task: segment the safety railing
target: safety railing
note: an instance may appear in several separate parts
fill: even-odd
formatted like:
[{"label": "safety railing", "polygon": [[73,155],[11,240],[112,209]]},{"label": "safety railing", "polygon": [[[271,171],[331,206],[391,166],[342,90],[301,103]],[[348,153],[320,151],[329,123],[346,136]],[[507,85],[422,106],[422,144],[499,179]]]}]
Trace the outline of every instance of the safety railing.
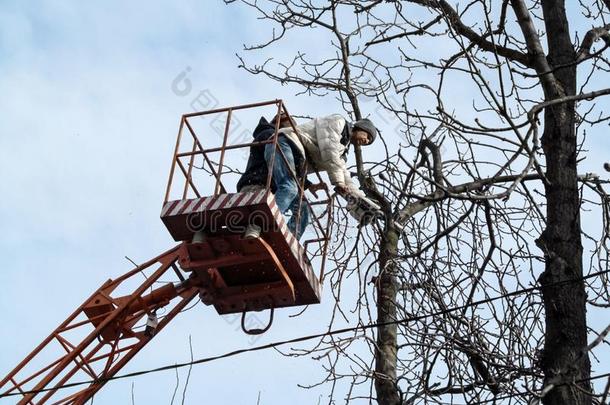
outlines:
[{"label": "safety railing", "polygon": [[[236,188],[237,180],[244,172],[251,148],[272,144],[273,148],[267,167],[267,175],[264,186],[269,193],[272,189],[273,179],[272,175],[277,153],[281,156],[281,161],[289,168],[288,159],[278,145],[278,138],[281,133],[280,119],[276,119],[273,137],[263,141],[253,141],[253,128],[244,123],[256,124],[256,116],[265,115],[279,117],[282,113],[290,115],[281,99],[184,114],[181,118],[164,199],[164,203],[173,200],[181,200],[237,192]],[[290,174],[298,186],[299,192],[299,209],[291,215],[296,215],[297,233],[299,233],[301,207],[305,204],[309,206],[310,223],[303,235],[301,243],[307,254],[309,260],[320,259],[320,281],[323,277],[333,214],[333,198],[327,189],[322,189],[322,198],[308,198],[305,192],[305,180],[308,171],[315,176],[318,182],[324,182],[319,172],[305,167],[305,173],[302,177],[290,169]],[[290,123],[293,130],[298,131],[293,119]]]}]

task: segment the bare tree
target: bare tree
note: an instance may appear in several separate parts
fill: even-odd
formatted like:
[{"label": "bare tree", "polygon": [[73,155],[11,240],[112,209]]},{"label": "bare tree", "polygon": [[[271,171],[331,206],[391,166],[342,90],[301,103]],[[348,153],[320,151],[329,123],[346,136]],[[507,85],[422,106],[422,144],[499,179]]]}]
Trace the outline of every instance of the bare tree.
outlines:
[{"label": "bare tree", "polygon": [[[537,399],[546,404],[591,404],[600,396],[592,392],[586,305],[607,306],[608,198],[605,189],[608,182],[594,174],[578,174],[578,163],[584,158],[585,128],[610,121],[595,101],[610,93],[610,88],[599,88],[610,66],[604,52],[610,45],[610,0],[596,0],[567,3],[563,0],[473,0],[466,2],[439,0],[382,1],[242,0],[243,5],[253,8],[270,31],[268,40],[244,47],[249,56],[240,55],[240,68],[280,83],[298,85],[301,94],[335,98],[353,120],[369,115],[386,129],[375,159],[366,159],[357,146],[355,173],[365,194],[379,202],[385,215],[371,227],[357,228],[344,217],[335,226],[334,267],[326,277],[337,300],[328,328],[347,322],[378,323],[378,327],[343,337],[324,338],[313,348],[289,353],[314,356],[325,364],[326,375],[320,382],[330,385],[329,404],[341,397],[347,402],[359,399],[386,404],[506,401],[518,404]],[[318,57],[310,57],[307,49],[296,49],[291,61],[267,58],[275,44],[314,34]],[[586,230],[581,225],[581,213],[590,208],[598,221]],[[572,24],[586,30],[580,41]],[[541,287],[516,294],[509,293],[533,285]]]}]

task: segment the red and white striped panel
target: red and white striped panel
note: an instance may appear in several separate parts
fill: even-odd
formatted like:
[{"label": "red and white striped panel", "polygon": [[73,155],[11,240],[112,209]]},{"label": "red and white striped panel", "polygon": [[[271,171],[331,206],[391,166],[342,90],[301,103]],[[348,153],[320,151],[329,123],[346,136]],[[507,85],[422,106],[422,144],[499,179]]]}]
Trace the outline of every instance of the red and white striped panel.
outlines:
[{"label": "red and white striped panel", "polygon": [[288,243],[293,254],[298,260],[299,264],[310,284],[314,289],[318,298],[321,298],[321,286],[309,262],[305,258],[306,253],[299,242],[288,228],[283,214],[279,211],[274,196],[270,193],[267,197],[267,203],[270,207],[275,220],[279,227],[280,231]]},{"label": "red and white striped panel", "polygon": [[230,208],[241,207],[258,204],[265,202],[266,190],[261,190],[252,192],[229,194],[222,194],[213,196],[166,202],[162,208],[161,217],[173,216],[177,215],[188,214],[210,210],[210,211]]},{"label": "red and white striped panel", "polygon": [[292,233],[288,228],[283,214],[279,210],[275,201],[274,195],[264,190],[259,191],[246,192],[231,194],[223,194],[186,200],[170,201],[164,204],[161,214],[161,218],[170,217],[178,215],[187,215],[199,212],[250,206],[260,204],[267,204],[280,231],[287,242],[292,253],[299,263],[302,270],[319,299],[321,296],[321,286],[311,266],[305,257],[306,253]]}]

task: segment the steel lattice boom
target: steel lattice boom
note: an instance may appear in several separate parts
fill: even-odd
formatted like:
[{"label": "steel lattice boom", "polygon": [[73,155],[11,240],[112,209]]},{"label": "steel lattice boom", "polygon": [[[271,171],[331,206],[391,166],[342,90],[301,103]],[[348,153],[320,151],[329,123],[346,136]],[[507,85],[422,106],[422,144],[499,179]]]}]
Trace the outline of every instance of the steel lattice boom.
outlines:
[{"label": "steel lattice boom", "polygon": [[[269,328],[276,308],[315,304],[320,302],[322,281],[332,219],[332,198],[326,189],[322,200],[308,201],[300,183],[299,208],[305,203],[310,207],[312,220],[308,239],[301,244],[288,228],[284,216],[277,206],[271,187],[271,173],[267,177],[266,185],[255,191],[231,193],[220,178],[232,171],[224,169],[233,150],[254,147],[262,142],[230,144],[231,124],[236,112],[267,106],[278,114],[286,111],[281,99],[267,102],[219,109],[182,116],[164,201],[161,218],[171,235],[180,244],[114,280],[108,280],[93,294],[0,382],[0,397],[10,396],[23,404],[83,404],[88,400],[198,295],[204,304],[213,306],[219,314],[242,313],[242,327],[246,333],[262,333]],[[225,122],[221,147],[204,147],[190,118],[216,117],[213,122]],[[270,321],[266,328],[246,330],[243,322],[246,312],[271,309]],[[170,199],[177,166],[184,177],[184,184],[175,199]],[[272,137],[261,144],[271,144],[286,163],[285,157],[277,145],[279,122]],[[192,144],[186,152],[181,151],[181,140],[185,127],[192,138]],[[243,230],[251,224],[257,225],[260,231],[257,236],[246,236]],[[201,182],[197,183],[193,171],[194,167],[205,168]],[[315,275],[313,259],[318,260],[319,278]],[[213,153],[220,153],[217,164],[213,157]],[[162,308],[163,316],[157,318],[157,311]]]}]

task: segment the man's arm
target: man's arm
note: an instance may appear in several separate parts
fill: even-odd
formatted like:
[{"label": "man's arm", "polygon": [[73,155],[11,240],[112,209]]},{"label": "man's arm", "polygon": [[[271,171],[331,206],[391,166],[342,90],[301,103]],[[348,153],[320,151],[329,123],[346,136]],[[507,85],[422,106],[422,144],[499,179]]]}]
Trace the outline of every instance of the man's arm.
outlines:
[{"label": "man's arm", "polygon": [[337,184],[335,189],[339,193],[343,195],[349,194],[358,197],[365,197],[364,191],[362,191],[352,182],[350,172],[346,169],[344,169],[344,174],[343,178],[344,180],[342,184]]},{"label": "man's arm", "polygon": [[316,120],[316,137],[318,141],[322,162],[326,169],[330,180],[333,185],[346,186],[346,181],[345,175],[346,171],[345,162],[342,157],[345,147],[341,142],[341,136],[343,128],[346,124],[346,120],[341,116],[337,114],[326,117],[320,118]]}]

